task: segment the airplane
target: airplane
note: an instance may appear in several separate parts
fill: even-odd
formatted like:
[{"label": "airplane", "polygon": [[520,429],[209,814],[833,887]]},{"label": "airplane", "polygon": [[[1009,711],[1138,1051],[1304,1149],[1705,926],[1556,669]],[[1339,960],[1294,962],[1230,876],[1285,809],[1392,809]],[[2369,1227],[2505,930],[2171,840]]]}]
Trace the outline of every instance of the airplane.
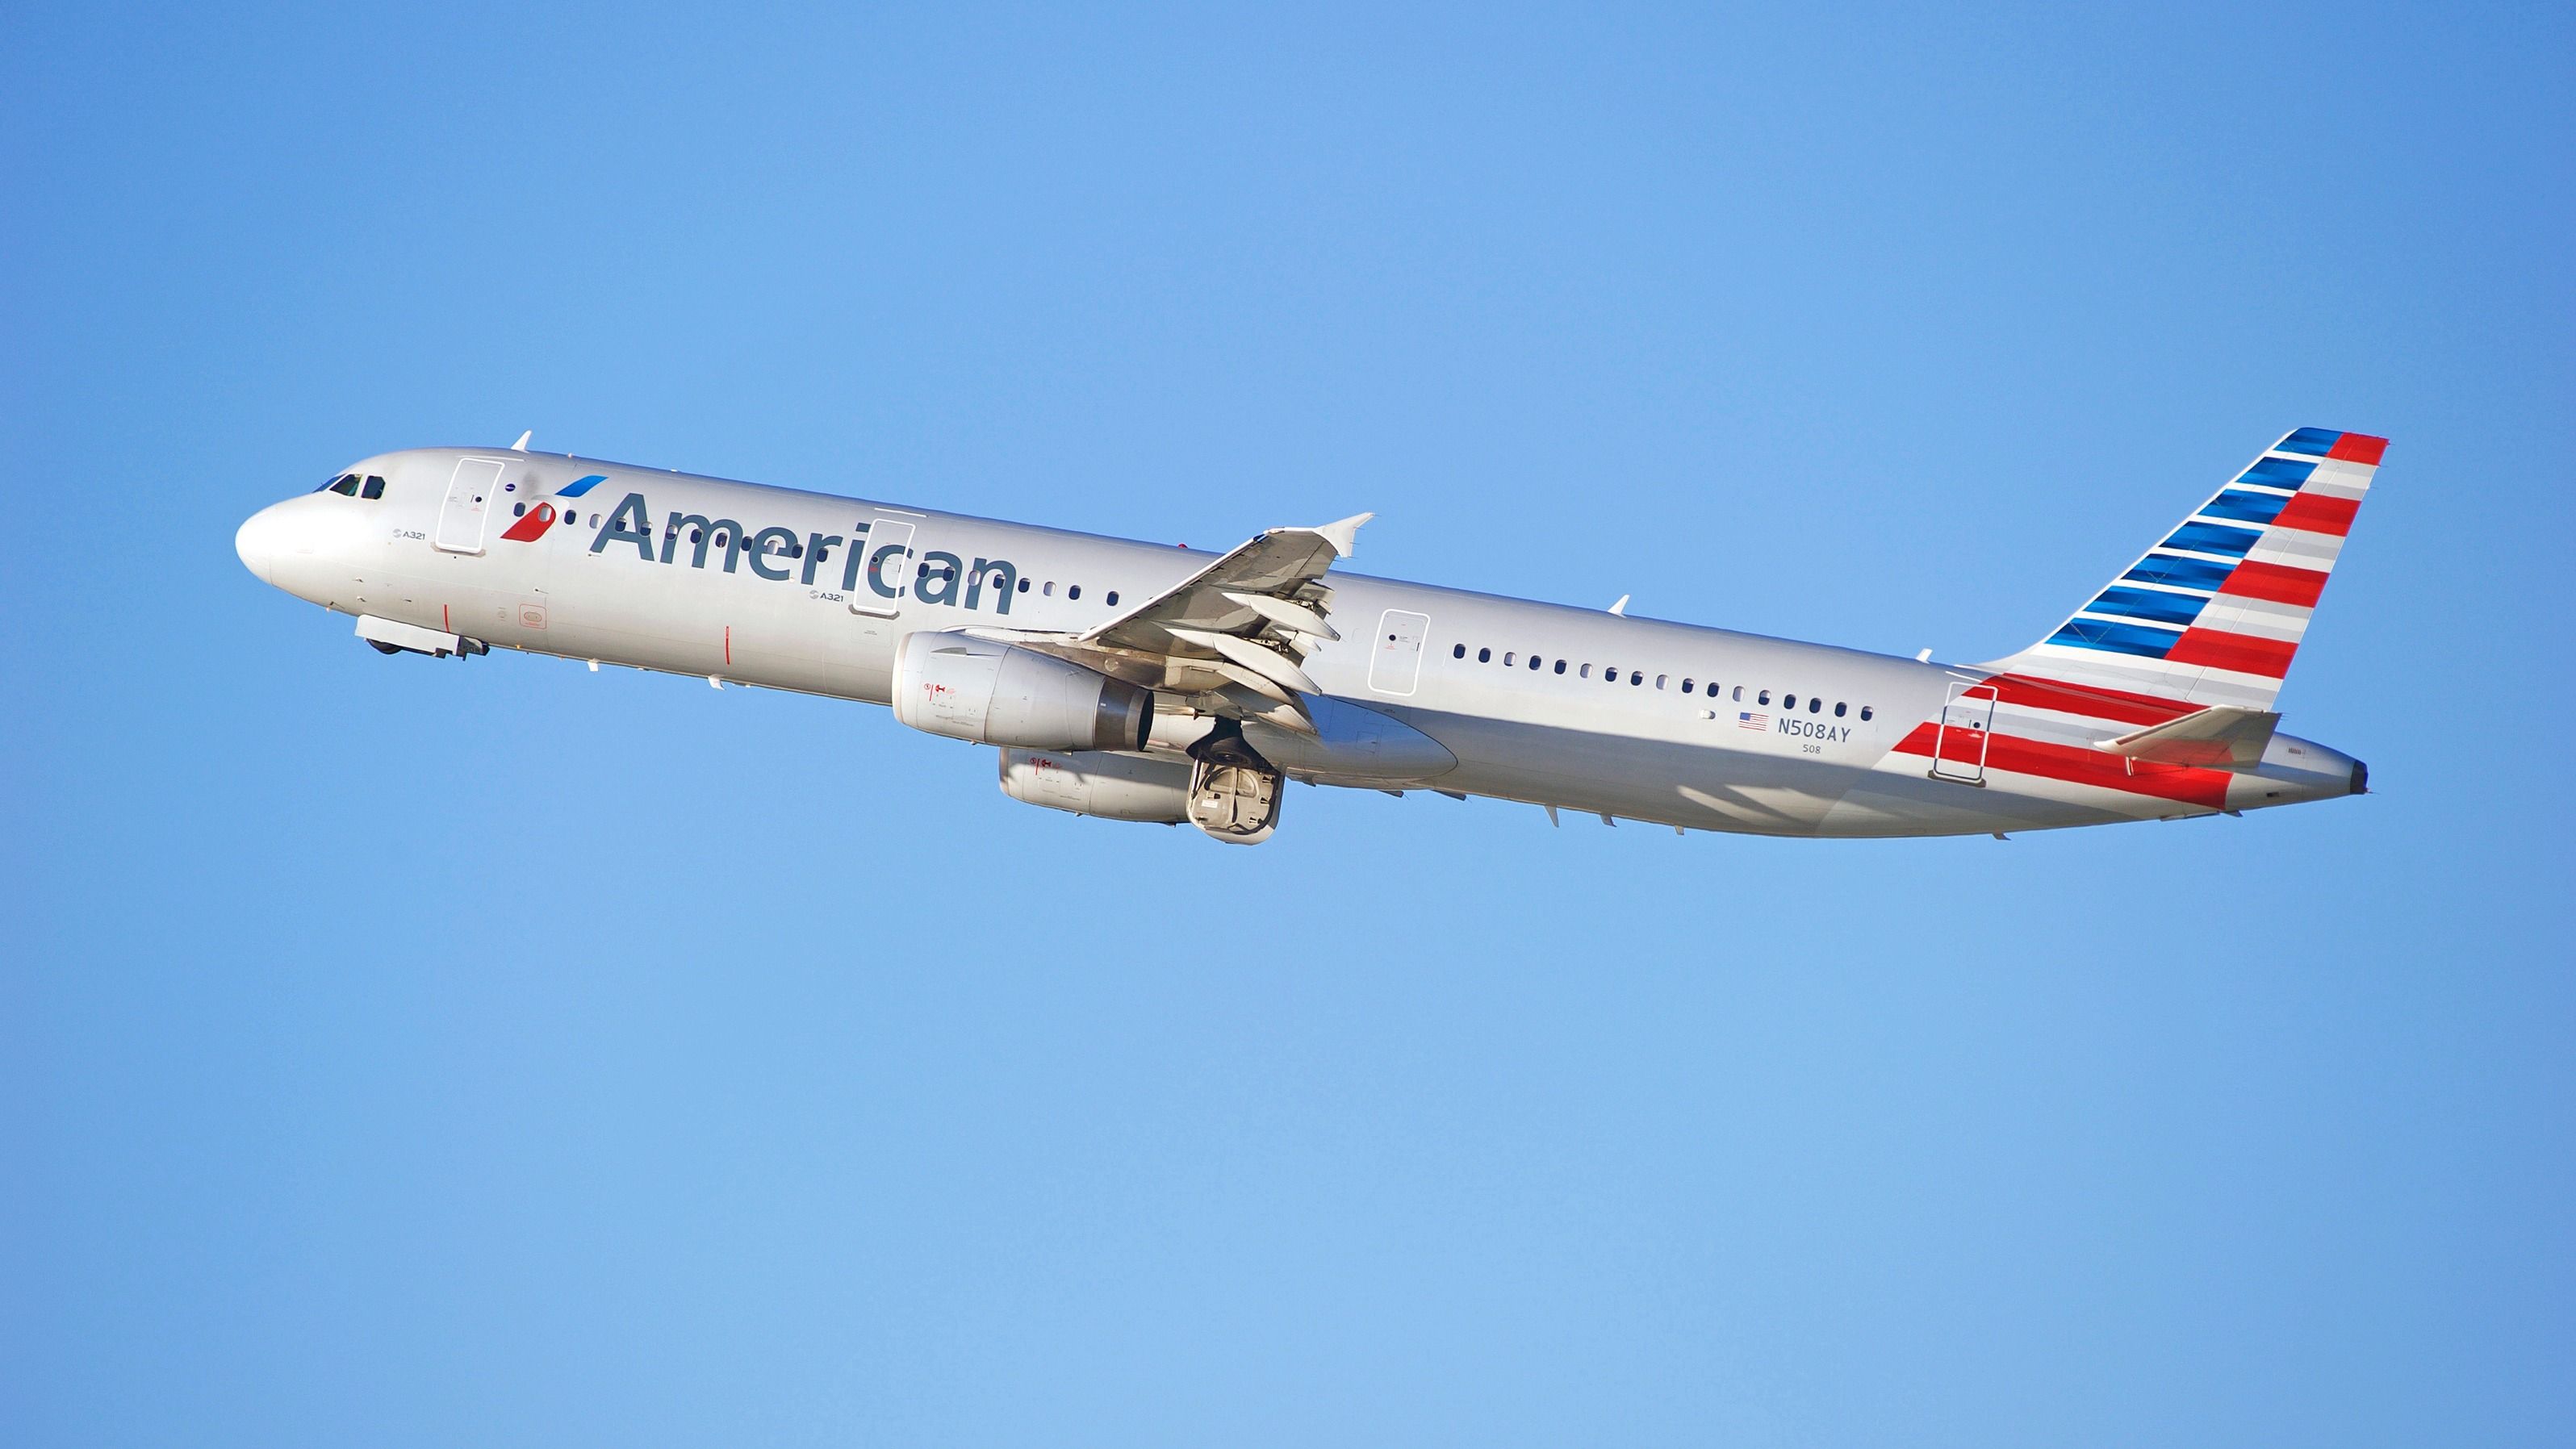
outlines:
[{"label": "airplane", "polygon": [[499,648],[887,705],[911,728],[996,748],[1000,789],[1014,800],[1086,816],[1192,827],[1221,843],[1258,844],[1277,830],[1288,783],[1494,798],[1672,828],[1808,838],[1971,835],[2222,814],[2367,793],[2361,761],[2278,729],[2277,693],[2386,446],[2378,436],[2302,427],[2280,438],[2039,642],[1998,661],[1961,666],[1626,615],[1624,598],[1606,612],[1338,571],[1369,515],[1263,532],[1224,554],[529,450],[528,433],[508,448],[429,448],[371,456],[240,525],[236,552],[263,582],[353,619],[355,635],[382,653],[467,658]]}]

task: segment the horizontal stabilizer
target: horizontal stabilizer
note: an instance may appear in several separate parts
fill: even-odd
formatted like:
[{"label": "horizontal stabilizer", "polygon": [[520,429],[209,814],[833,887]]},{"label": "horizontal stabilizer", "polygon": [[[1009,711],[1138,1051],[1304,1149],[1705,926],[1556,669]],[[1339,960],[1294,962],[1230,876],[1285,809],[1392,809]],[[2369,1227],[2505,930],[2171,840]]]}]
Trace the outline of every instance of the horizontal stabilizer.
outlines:
[{"label": "horizontal stabilizer", "polygon": [[2281,717],[2276,713],[2229,706],[2214,706],[2098,744],[2106,752],[2155,763],[2227,770],[2247,770],[2259,765]]}]

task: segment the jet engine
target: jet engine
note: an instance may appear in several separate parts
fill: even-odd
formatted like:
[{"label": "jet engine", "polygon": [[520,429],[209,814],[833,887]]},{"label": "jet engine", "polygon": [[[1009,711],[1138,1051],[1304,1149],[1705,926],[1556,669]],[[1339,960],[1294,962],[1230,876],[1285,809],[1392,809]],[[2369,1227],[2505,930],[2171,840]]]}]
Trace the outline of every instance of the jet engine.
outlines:
[{"label": "jet engine", "polygon": [[1152,692],[1046,654],[950,631],[925,631],[904,638],[893,674],[893,709],[900,722],[926,732],[988,744],[1057,751],[1136,750],[1143,748],[1152,723]]},{"label": "jet engine", "polygon": [[1011,799],[1039,806],[1110,819],[1166,824],[1182,824],[1190,819],[1191,762],[1138,755],[1090,751],[1045,751],[1004,748],[1000,753],[1000,788]]},{"label": "jet engine", "polygon": [[1191,748],[1189,759],[1172,759],[1138,753],[1002,749],[998,782],[1004,794],[1025,803],[1096,817],[1165,824],[1191,824],[1211,838],[1230,844],[1259,844],[1276,832],[1286,779],[1229,727]]}]

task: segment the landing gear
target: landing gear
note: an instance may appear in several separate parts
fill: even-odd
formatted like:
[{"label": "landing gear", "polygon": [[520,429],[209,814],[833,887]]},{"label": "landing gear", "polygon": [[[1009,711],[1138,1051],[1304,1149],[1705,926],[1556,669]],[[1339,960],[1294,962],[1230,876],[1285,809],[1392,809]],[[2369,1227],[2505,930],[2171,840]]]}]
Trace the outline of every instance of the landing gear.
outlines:
[{"label": "landing gear", "polygon": [[1238,725],[1226,720],[1220,729],[1188,748],[1193,761],[1187,808],[1191,823],[1212,838],[1229,843],[1251,845],[1267,839],[1276,829],[1284,793],[1285,776],[1245,742]]}]

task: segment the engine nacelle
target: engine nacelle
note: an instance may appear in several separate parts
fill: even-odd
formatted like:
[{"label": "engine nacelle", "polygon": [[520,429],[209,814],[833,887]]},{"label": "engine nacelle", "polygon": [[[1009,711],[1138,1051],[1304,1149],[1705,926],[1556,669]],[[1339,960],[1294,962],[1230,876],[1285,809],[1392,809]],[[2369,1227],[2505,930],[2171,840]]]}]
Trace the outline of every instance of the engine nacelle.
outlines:
[{"label": "engine nacelle", "polygon": [[931,733],[982,743],[1042,750],[1141,750],[1152,722],[1152,692],[1037,651],[977,639],[955,631],[916,632],[902,640],[893,675],[893,709],[901,723]]},{"label": "engine nacelle", "polygon": [[1001,751],[1000,788],[1010,798],[1038,806],[1110,819],[1180,825],[1189,819],[1192,763],[1134,755],[1083,751],[1041,751],[1006,748]]}]

